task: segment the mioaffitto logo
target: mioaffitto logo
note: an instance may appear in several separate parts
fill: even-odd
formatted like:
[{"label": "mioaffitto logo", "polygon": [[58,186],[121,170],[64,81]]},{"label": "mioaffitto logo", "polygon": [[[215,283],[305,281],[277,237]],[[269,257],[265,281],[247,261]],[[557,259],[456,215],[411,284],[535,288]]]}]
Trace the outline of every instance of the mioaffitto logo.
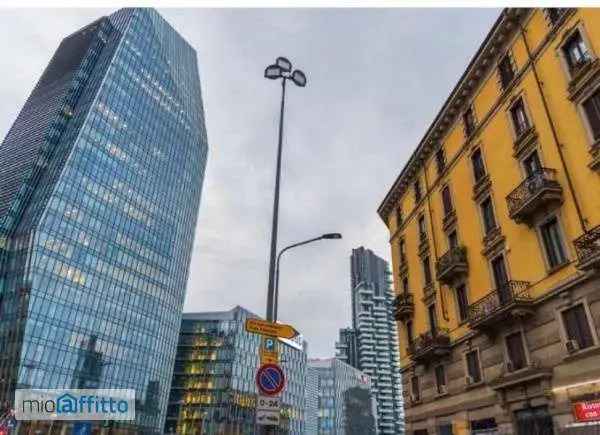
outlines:
[{"label": "mioaffitto logo", "polygon": [[135,420],[135,390],[130,389],[19,389],[15,393],[15,419],[21,420]]}]

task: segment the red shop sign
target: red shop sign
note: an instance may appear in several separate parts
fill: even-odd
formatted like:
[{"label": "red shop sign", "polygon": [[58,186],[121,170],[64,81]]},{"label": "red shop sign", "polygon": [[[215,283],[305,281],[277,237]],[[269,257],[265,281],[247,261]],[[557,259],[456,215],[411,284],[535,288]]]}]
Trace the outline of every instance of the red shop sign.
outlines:
[{"label": "red shop sign", "polygon": [[595,401],[593,402],[578,402],[573,404],[573,413],[576,421],[580,422],[599,421],[600,419],[600,401]]}]

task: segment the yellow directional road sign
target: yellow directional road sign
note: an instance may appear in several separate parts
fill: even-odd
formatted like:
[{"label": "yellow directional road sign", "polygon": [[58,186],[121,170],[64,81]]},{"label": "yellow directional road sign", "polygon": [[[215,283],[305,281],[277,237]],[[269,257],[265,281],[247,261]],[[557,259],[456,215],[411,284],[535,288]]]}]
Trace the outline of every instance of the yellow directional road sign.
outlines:
[{"label": "yellow directional road sign", "polygon": [[258,319],[247,319],[245,325],[246,331],[252,333],[289,339],[293,338],[298,335],[298,332],[290,325],[274,323]]}]

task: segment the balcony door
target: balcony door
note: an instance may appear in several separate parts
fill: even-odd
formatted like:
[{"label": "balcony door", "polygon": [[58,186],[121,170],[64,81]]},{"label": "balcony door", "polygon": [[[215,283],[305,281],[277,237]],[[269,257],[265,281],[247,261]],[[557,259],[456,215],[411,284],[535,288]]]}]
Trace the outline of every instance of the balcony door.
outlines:
[{"label": "balcony door", "polygon": [[504,255],[500,255],[492,260],[492,269],[494,280],[498,294],[501,306],[509,302],[511,298],[510,289],[508,285],[508,276],[504,259]]},{"label": "balcony door", "polygon": [[435,304],[431,304],[428,308],[429,319],[429,323],[430,329],[432,336],[435,336],[437,332],[437,321]]},{"label": "balcony door", "polygon": [[529,178],[540,171],[542,167],[540,159],[536,150],[523,160],[523,165],[525,172],[526,178]]}]

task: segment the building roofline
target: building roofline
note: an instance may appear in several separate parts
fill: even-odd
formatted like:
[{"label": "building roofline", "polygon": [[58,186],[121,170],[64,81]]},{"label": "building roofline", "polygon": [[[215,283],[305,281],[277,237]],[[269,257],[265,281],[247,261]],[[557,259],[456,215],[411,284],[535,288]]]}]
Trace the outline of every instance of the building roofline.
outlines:
[{"label": "building roofline", "polygon": [[452,102],[456,99],[458,92],[468,77],[472,74],[476,67],[482,59],[484,53],[494,39],[505,20],[509,17],[509,12],[512,8],[504,8],[494,23],[492,27],[479,47],[461,76],[427,130],[423,137],[398,176],[377,209],[380,218],[386,223],[387,213],[385,210],[388,208],[393,195],[398,189],[401,182],[407,176],[409,169],[413,166],[420,156],[425,145],[429,142],[433,131],[439,126],[440,122],[450,107]]}]

